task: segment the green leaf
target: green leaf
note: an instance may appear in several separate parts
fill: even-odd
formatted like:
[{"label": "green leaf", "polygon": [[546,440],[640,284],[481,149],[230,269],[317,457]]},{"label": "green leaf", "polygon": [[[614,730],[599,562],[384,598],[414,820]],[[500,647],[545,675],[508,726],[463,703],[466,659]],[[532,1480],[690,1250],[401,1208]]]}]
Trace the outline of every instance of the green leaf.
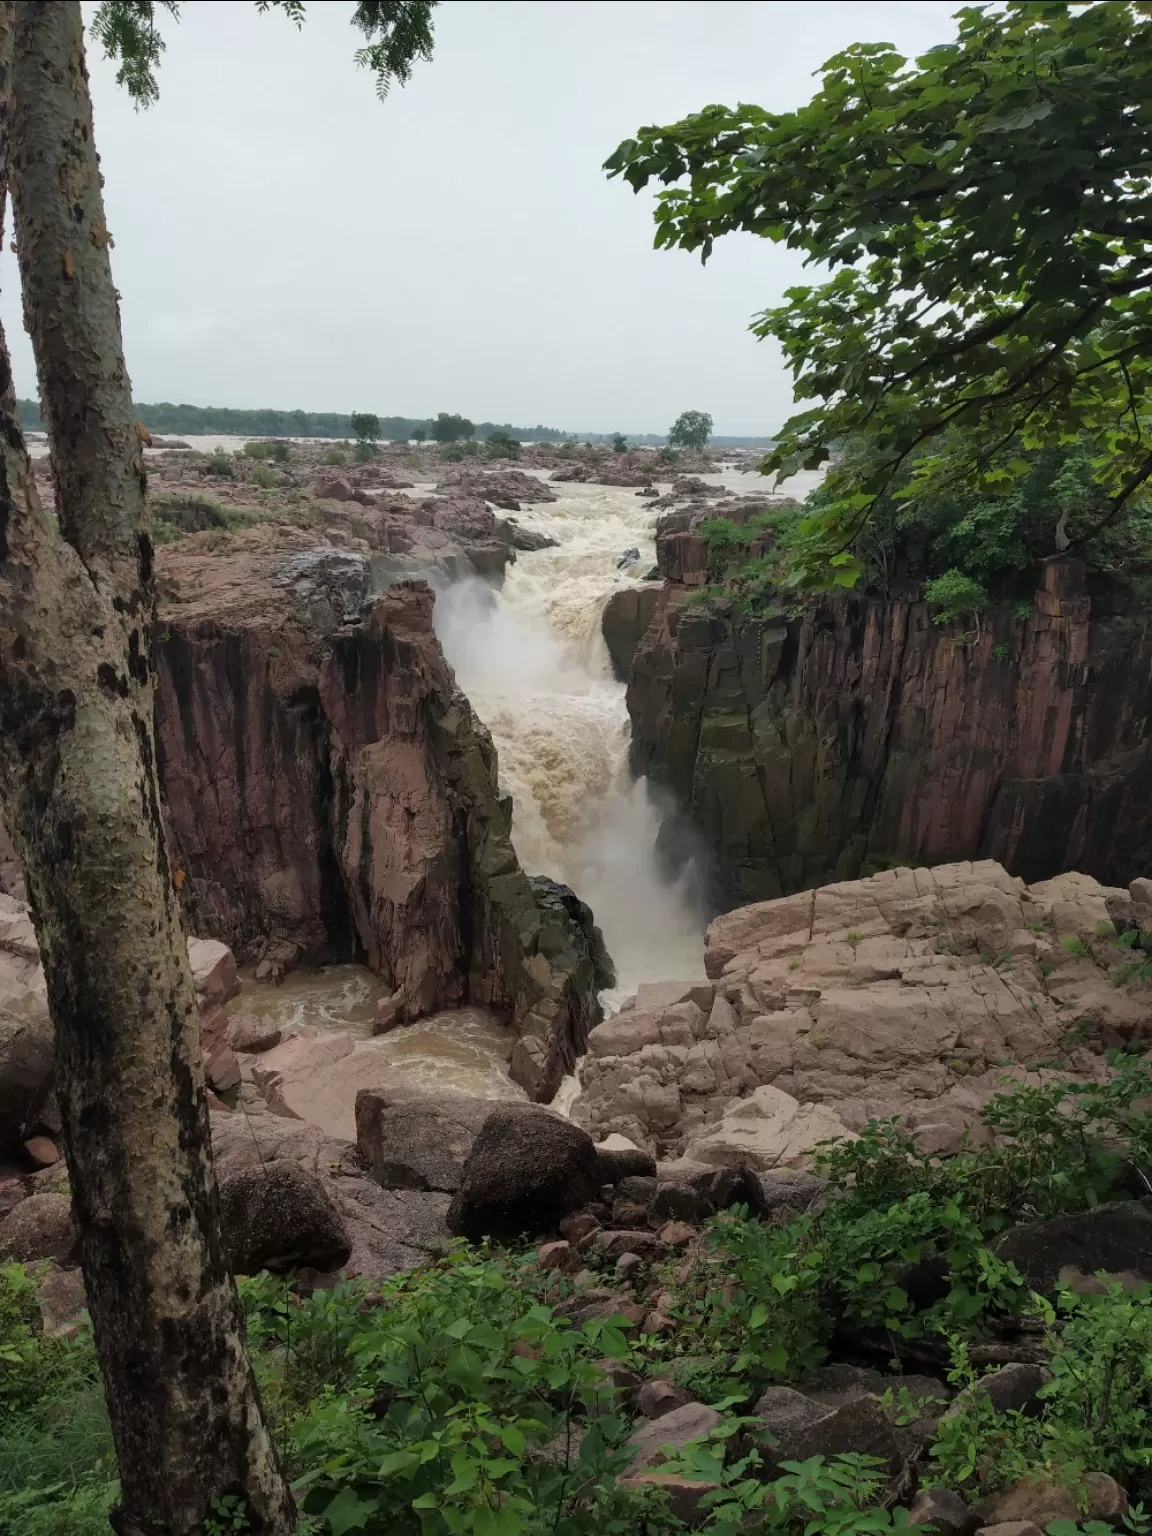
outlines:
[{"label": "green leaf", "polygon": [[333,1536],[345,1536],[346,1532],[365,1529],[378,1512],[378,1502],[364,1500],[351,1489],[342,1489],[323,1511]]}]

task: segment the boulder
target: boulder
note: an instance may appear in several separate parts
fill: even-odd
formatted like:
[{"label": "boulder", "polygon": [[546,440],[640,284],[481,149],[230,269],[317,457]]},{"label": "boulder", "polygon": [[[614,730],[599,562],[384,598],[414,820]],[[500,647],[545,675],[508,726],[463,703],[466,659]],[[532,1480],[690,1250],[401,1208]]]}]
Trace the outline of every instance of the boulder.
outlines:
[{"label": "boulder", "polygon": [[767,1460],[772,1467],[789,1460],[804,1460],[817,1454],[828,1458],[847,1453],[858,1453],[878,1457],[890,1474],[895,1475],[902,1468],[903,1460],[892,1424],[874,1395],[857,1396],[831,1409],[787,1388],[772,1388],[761,1397],[753,1411],[773,1443],[766,1448]]},{"label": "boulder", "polygon": [[[654,1488],[666,1494],[670,1512],[678,1520],[690,1527],[700,1524],[711,1511],[700,1507],[703,1497],[721,1487],[721,1483],[688,1478],[680,1473],[645,1472],[621,1478],[620,1486],[630,1489]],[[658,1528],[649,1523],[650,1530]]]},{"label": "boulder", "polygon": [[669,1381],[657,1378],[646,1382],[635,1392],[634,1401],[637,1412],[649,1420],[656,1420],[691,1402],[690,1394],[683,1388]]},{"label": "boulder", "polygon": [[[652,1155],[633,1146],[621,1147],[610,1147],[602,1143],[597,1145],[599,1176],[602,1184],[617,1185],[627,1177],[656,1177],[656,1160]],[[613,1137],[608,1140],[625,1141],[623,1137]]]},{"label": "boulder", "polygon": [[492,1111],[492,1102],[460,1094],[429,1094],[400,1088],[359,1090],[355,1102],[357,1146],[374,1179],[384,1188],[442,1191],[453,1195],[461,1186],[465,1164],[476,1138]]},{"label": "boulder", "polygon": [[216,940],[189,938],[187,942],[189,957],[197,999],[202,1009],[217,1008],[239,993],[241,985],[234,957],[228,946]]},{"label": "boulder", "polygon": [[1015,1265],[1028,1285],[1039,1292],[1052,1292],[1060,1279],[1080,1290],[1099,1290],[1098,1272],[1134,1288],[1152,1282],[1152,1211],[1144,1200],[1102,1205],[1077,1215],[1024,1224],[1008,1231],[993,1245],[998,1257]]},{"label": "boulder", "polygon": [[997,1411],[1003,1413],[1032,1408],[1037,1401],[1040,1388],[1052,1379],[1052,1373],[1045,1366],[1022,1363],[1011,1363],[980,1378],[970,1390],[981,1392],[990,1400]]},{"label": "boulder", "polygon": [[938,1536],[972,1536],[980,1522],[976,1514],[957,1493],[949,1489],[932,1487],[920,1490],[908,1512],[908,1524],[913,1525],[928,1525],[934,1527]]},{"label": "boulder", "polygon": [[280,1272],[306,1267],[324,1271],[336,1270],[348,1262],[352,1249],[344,1223],[322,1181],[295,1163],[280,1159],[236,1175],[220,1183],[221,1232],[226,1261],[234,1274],[253,1274],[265,1269]]},{"label": "boulder", "polygon": [[[1128,1496],[1113,1477],[1097,1472],[1085,1474],[1081,1489],[1069,1488],[1055,1479],[1038,1475],[1025,1477],[984,1499],[976,1511],[983,1526],[1028,1521],[1045,1530],[1055,1520],[1079,1523],[1086,1520],[1107,1522],[1119,1528],[1128,1509]],[[1087,1510],[1080,1507],[1085,1498],[1087,1502]]]},{"label": "boulder", "polygon": [[817,1207],[822,1200],[828,1181],[808,1172],[790,1169],[774,1169],[757,1175],[761,1198],[760,1203],[761,1214],[768,1216],[778,1213],[785,1220]]},{"label": "boulder", "polygon": [[0,1011],[0,1156],[16,1155],[21,1144],[36,1125],[51,1091],[54,1054],[53,1029],[46,1012],[30,1012],[20,1015]]},{"label": "boulder", "polygon": [[225,1042],[234,1052],[255,1053],[266,1051],[280,1044],[283,1035],[280,1027],[268,1016],[241,1015],[229,1016],[225,1032]]},{"label": "boulder", "polygon": [[34,1136],[24,1142],[23,1149],[26,1158],[37,1169],[49,1168],[60,1161],[61,1153],[55,1141],[46,1136]]},{"label": "boulder", "polygon": [[1014,1521],[979,1527],[978,1536],[1044,1536],[1043,1530],[1031,1521]]},{"label": "boulder", "polygon": [[737,1204],[747,1204],[754,1210],[759,1210],[759,1186],[754,1175],[744,1167],[712,1167],[685,1158],[657,1166],[657,1190],[648,1209],[652,1222],[675,1220],[698,1226],[718,1212]]},{"label": "boulder", "polygon": [[68,1333],[79,1321],[87,1305],[83,1276],[78,1268],[62,1268],[53,1264],[37,1282],[37,1302],[44,1334],[51,1337]]},{"label": "boulder", "polygon": [[568,1121],[539,1107],[500,1108],[490,1112],[466,1159],[461,1182],[449,1208],[448,1225],[454,1233],[476,1240],[486,1237],[507,1240],[550,1233],[561,1220],[592,1200],[599,1190],[599,1163],[592,1137]]},{"label": "boulder", "polygon": [[749,1097],[733,1102],[725,1109],[718,1128],[689,1140],[684,1156],[699,1163],[721,1166],[746,1165],[759,1171],[790,1165],[804,1168],[817,1144],[830,1140],[856,1139],[835,1113],[818,1104],[801,1105],[795,1098],[776,1087],[766,1085],[757,1088]]},{"label": "boulder", "polygon": [[889,1384],[896,1389],[900,1385],[897,1378],[886,1381],[878,1371],[848,1364],[831,1364],[819,1368],[799,1382],[796,1390],[812,1401],[830,1407],[836,1407],[865,1395],[879,1396]]},{"label": "boulder", "polygon": [[658,1418],[639,1427],[629,1438],[628,1445],[632,1453],[628,1472],[633,1473],[658,1466],[667,1459],[665,1448],[679,1450],[694,1442],[707,1439],[722,1423],[722,1417],[716,1410],[698,1402],[692,1401],[672,1410]]},{"label": "boulder", "polygon": [[63,1264],[74,1259],[77,1236],[72,1220],[69,1198],[59,1193],[45,1192],[31,1195],[18,1203],[0,1223],[0,1262],[29,1263],[49,1258]]}]

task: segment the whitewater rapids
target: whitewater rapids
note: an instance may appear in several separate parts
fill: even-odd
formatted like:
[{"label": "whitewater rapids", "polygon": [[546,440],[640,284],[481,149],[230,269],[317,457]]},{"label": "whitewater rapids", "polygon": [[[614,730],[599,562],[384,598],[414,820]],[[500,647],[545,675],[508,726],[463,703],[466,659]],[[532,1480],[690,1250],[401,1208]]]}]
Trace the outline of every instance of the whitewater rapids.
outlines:
[{"label": "whitewater rapids", "polygon": [[[674,882],[663,876],[654,852],[660,817],[645,781],[631,782],[628,772],[629,725],[623,684],[615,680],[601,630],[602,607],[613,591],[638,584],[654,563],[654,513],[649,502],[628,489],[564,483],[558,502],[527,506],[516,516],[522,526],[555,538],[557,547],[520,555],[497,592],[480,580],[445,586],[437,595],[437,632],[459,683],[492,735],[499,757],[501,788],[513,797],[513,842],[523,868],[570,885],[592,909],[617,969],[617,989],[604,998],[610,1007],[644,980],[694,978],[703,975],[703,914],[694,895],[691,866]],[[628,549],[639,549],[640,559],[622,571],[617,563]]]}]

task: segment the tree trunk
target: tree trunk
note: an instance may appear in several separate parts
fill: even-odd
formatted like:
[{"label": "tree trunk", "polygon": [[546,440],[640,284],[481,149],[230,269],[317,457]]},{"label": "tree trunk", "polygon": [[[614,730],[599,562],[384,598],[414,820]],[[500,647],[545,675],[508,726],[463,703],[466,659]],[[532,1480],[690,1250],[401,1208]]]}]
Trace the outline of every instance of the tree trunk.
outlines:
[{"label": "tree trunk", "polygon": [[271,1536],[294,1529],[295,1509],[262,1418],[235,1289],[222,1261],[195,997],[165,849],[153,741],[152,560],[142,463],[111,275],[78,2],[70,0],[0,4],[0,119],[11,180],[26,318],[37,360],[57,486],[59,532],[38,506],[17,418],[7,349],[0,347],[0,799],[26,878],[56,1032],[56,1082],[90,1315],[107,1394],[123,1490],[112,1524],[126,1536],[187,1536],[200,1531],[215,1497],[232,1492],[247,1501],[249,1530]]}]

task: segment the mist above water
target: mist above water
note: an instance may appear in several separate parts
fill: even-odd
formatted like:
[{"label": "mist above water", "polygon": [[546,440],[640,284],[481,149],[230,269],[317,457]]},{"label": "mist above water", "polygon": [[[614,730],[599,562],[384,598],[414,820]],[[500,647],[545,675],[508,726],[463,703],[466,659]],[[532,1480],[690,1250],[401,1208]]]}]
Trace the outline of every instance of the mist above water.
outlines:
[{"label": "mist above water", "polygon": [[660,818],[645,781],[631,782],[627,767],[629,728],[623,685],[614,679],[600,627],[603,604],[614,590],[638,583],[638,576],[616,568],[623,550],[639,548],[641,557],[631,571],[643,573],[654,563],[653,512],[632,490],[565,485],[560,502],[523,509],[519,521],[558,540],[558,547],[520,555],[498,593],[480,580],[449,585],[437,594],[437,632],[464,692],[491,733],[499,754],[501,788],[513,796],[513,840],[523,868],[569,884],[592,909],[618,971],[617,998],[634,990],[641,981],[703,975],[703,917],[691,866],[675,881],[664,876],[654,851]]}]

